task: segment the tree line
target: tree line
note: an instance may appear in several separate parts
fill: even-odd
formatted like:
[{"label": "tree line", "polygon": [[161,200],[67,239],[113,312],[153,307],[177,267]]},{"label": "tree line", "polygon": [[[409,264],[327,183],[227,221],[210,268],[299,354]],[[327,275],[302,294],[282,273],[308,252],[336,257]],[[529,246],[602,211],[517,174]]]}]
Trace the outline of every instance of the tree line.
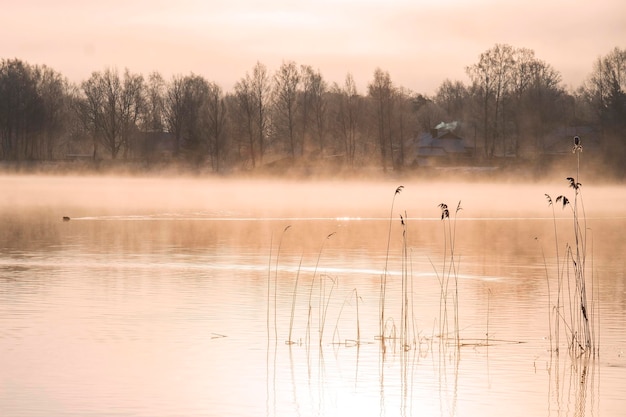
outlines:
[{"label": "tree line", "polygon": [[[89,155],[91,159],[156,160],[167,159],[220,172],[235,169],[251,169],[279,160],[289,163],[329,160],[351,168],[369,164],[379,165],[383,170],[404,168],[415,161],[411,143],[419,132],[428,131],[441,121],[460,121],[460,134],[474,144],[476,161],[487,163],[501,157],[537,158],[547,152],[556,130],[576,126],[589,126],[596,129],[607,163],[624,171],[626,112],[626,49],[616,48],[596,60],[585,82],[574,91],[566,91],[560,73],[529,49],[497,44],[479,55],[478,62],[465,67],[470,83],[445,79],[432,96],[416,93],[394,83],[387,71],[377,68],[365,91],[359,92],[351,74],[347,73],[343,83],[328,83],[319,70],[287,60],[272,74],[260,61],[237,82],[229,93],[199,74],[177,75],[166,81],[158,72],[145,75],[110,68],[92,73],[90,77],[78,84],[70,83],[63,75],[44,65],[31,65],[19,59],[3,59],[0,63],[0,160],[14,161],[63,159],[72,154]],[[157,139],[166,137],[167,151],[157,152]]]}]

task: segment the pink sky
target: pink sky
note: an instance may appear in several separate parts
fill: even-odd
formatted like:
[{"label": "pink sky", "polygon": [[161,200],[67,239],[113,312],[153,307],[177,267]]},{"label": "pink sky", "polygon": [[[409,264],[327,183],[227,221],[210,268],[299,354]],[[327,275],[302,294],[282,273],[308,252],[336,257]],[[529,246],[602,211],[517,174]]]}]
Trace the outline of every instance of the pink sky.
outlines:
[{"label": "pink sky", "polygon": [[148,75],[157,70],[168,79],[175,74],[197,73],[229,90],[259,61],[273,71],[285,60],[318,68],[327,81],[342,84],[347,73],[352,73],[362,93],[377,66],[389,72],[394,83],[420,93],[433,94],[445,78],[469,83],[464,67],[477,63],[479,54],[499,43],[528,48],[562,74],[566,86],[577,89],[591,71],[593,62],[616,47],[626,48],[626,2],[622,0],[404,0],[176,0],[111,0],[100,2],[80,0],[24,0],[4,3],[0,21],[0,58],[19,58],[31,64],[46,64],[76,82],[86,80],[92,72],[114,67]]}]

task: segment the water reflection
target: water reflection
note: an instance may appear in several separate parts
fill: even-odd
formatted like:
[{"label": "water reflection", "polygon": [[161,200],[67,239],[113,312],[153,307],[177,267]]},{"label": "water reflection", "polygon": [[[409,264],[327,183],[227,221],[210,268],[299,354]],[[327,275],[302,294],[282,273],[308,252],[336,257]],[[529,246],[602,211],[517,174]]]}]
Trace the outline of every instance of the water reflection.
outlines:
[{"label": "water reflection", "polygon": [[[358,306],[366,303],[354,288],[334,298],[335,307],[342,300],[341,306],[332,315],[338,318],[331,342],[324,340],[324,327],[333,290],[339,291],[335,276],[316,276],[319,266],[307,271],[298,268],[291,304],[285,302],[285,308],[290,306],[289,336],[284,340],[287,347],[282,347],[276,326],[276,315],[282,315],[276,310],[275,297],[279,272],[284,272],[277,262],[271,265],[268,280],[268,298],[274,300],[267,312],[274,315],[267,341],[274,340],[267,356],[273,360],[268,367],[272,374],[270,394],[274,405],[279,392],[281,357],[288,357],[289,382],[293,396],[293,410],[300,415],[344,415],[351,412],[373,415],[372,410],[377,409],[376,415],[459,415],[458,409],[476,411],[477,415],[495,415],[494,404],[500,404],[497,414],[508,406],[508,401],[517,401],[521,398],[539,398],[544,390],[536,381],[546,381],[549,400],[547,405],[548,415],[598,415],[600,393],[596,359],[587,355],[579,357],[551,352],[546,337],[540,340],[529,340],[527,336],[535,330],[516,325],[534,320],[525,314],[520,322],[509,319],[508,314],[519,315],[520,303],[529,303],[532,309],[539,309],[539,304],[531,294],[545,292],[536,276],[532,285],[513,292],[518,295],[512,299],[509,291],[500,291],[498,286],[488,281],[482,298],[475,299],[464,291],[469,283],[462,284],[463,312],[473,304],[486,300],[486,311],[476,312],[476,317],[482,316],[486,323],[470,324],[463,328],[460,343],[456,346],[454,334],[436,334],[440,328],[436,315],[431,329],[422,328],[413,335],[400,337],[397,329],[386,331],[386,338],[371,336],[376,325],[370,318],[368,326],[370,337],[362,340]],[[402,272],[396,272],[396,283],[389,290],[395,306],[403,305],[405,298],[399,282]],[[420,306],[429,301],[432,305],[415,314],[423,319],[427,310],[432,318],[440,298],[420,298]],[[519,415],[535,414],[547,406],[532,402],[520,405]],[[377,271],[370,284],[369,302],[376,301],[370,297],[377,292],[381,271]],[[306,271],[314,275],[301,293],[296,291]],[[267,415],[284,415],[279,407],[268,407]],[[495,401],[481,401],[487,391],[495,393]],[[397,319],[404,313],[399,309],[390,314],[390,320]],[[294,330],[294,314],[300,318],[300,326]],[[532,365],[519,359],[530,353]],[[547,319],[547,315],[531,323],[530,328]],[[305,300],[299,309],[295,304],[300,298]],[[307,386],[305,399],[298,392]],[[367,395],[375,394],[376,402],[372,401]],[[317,325],[317,331],[311,332],[311,325]],[[436,284],[436,273],[429,276]],[[514,331],[510,336],[502,330]],[[489,313],[493,321],[489,328]],[[543,361],[547,364],[543,367],[537,364]],[[378,374],[377,384],[372,376]],[[401,265],[402,259],[393,259]],[[518,307],[512,305],[514,298]]]},{"label": "water reflection", "polygon": [[[268,350],[266,415],[324,415],[337,416],[353,413],[360,415],[398,415],[402,416],[425,415],[455,416],[460,415],[497,415],[515,403],[515,409],[507,411],[512,415],[589,416],[611,414],[616,408],[600,408],[600,375],[597,361],[590,357],[574,358],[555,355],[542,367],[535,363],[531,377],[524,377],[518,368],[514,377],[528,378],[530,382],[547,381],[547,401],[542,406],[546,388],[540,386],[532,388],[520,381],[498,388],[497,384],[507,380],[501,372],[489,373],[495,364],[490,362],[487,346],[479,350],[454,350],[444,349],[440,352],[409,350],[392,351],[383,361],[380,346],[369,345],[336,346],[326,349],[318,347],[309,350],[297,345],[282,346],[277,343],[271,343]],[[518,385],[517,391],[507,391]]]},{"label": "water reflection", "polygon": [[[605,217],[590,209],[588,226],[594,230],[593,269],[598,279],[596,303],[601,331],[601,357],[569,355],[565,339],[558,354],[551,346],[550,305],[545,272],[555,270],[555,255],[551,253],[552,219],[529,211],[517,217],[498,211],[481,212],[464,200],[464,218],[457,219],[453,261],[437,208],[441,194],[415,197],[408,185],[395,204],[405,223],[398,216],[389,224],[389,186],[372,209],[359,213],[357,201],[335,209],[320,202],[287,215],[296,205],[255,214],[251,204],[236,207],[210,202],[153,207],[164,200],[151,194],[148,203],[117,204],[70,200],[67,204],[49,196],[45,207],[23,201],[18,209],[2,206],[0,220],[0,394],[0,414],[16,416],[119,415],[154,416],[166,415],[311,416],[523,415],[580,416],[619,415],[624,406],[624,322],[626,318],[624,288],[623,238],[624,216]],[[384,330],[380,330],[381,276],[387,278]],[[183,195],[201,193],[195,182]],[[341,206],[335,184],[333,204]],[[542,203],[544,190],[533,189]],[[61,219],[66,212],[73,218],[66,223]],[[524,198],[531,194],[530,188],[521,191]],[[366,191],[377,195],[378,185]],[[155,184],[140,183],[149,190]]]}]

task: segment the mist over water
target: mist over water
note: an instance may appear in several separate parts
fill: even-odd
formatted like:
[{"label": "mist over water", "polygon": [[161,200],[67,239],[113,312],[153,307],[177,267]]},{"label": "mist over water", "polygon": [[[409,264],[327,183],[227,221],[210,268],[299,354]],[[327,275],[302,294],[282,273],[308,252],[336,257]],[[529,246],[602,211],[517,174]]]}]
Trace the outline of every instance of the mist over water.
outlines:
[{"label": "mist over water", "polygon": [[[571,208],[555,205],[554,216],[544,194],[574,196],[566,181],[522,184],[430,181],[289,180],[8,175],[1,177],[0,212],[0,414],[10,416],[128,415],[145,416],[186,415],[288,416],[295,415],[479,415],[484,416],[521,415],[615,416],[625,408],[626,286],[623,231],[626,224],[626,195],[624,187],[585,183],[582,189],[587,233],[587,273],[600,336],[600,355],[596,358],[572,359],[563,336],[559,355],[550,350],[557,278],[556,225],[562,272],[570,262],[565,261],[566,244],[573,245]],[[441,325],[441,280],[449,269],[450,231],[454,233],[460,335],[465,345],[458,352],[436,337]],[[386,324],[400,333],[405,285],[410,285],[410,328],[419,344],[407,350],[391,337],[382,348],[379,337],[381,276],[387,276]],[[441,219],[440,203],[449,204],[452,230]]]},{"label": "mist over water", "polygon": [[[406,211],[409,217],[437,217],[437,205],[444,201],[452,207],[461,201],[467,217],[500,217],[525,215],[541,217],[551,216],[550,210],[546,210],[545,192],[552,195],[571,194],[566,181],[538,183],[489,183],[475,182],[383,180],[379,181],[337,180],[302,181],[298,180],[230,179],[126,177],[54,176],[16,176],[6,175],[0,177],[5,197],[0,204],[0,208],[12,209],[33,207],[50,210],[78,210],[78,213],[63,213],[63,215],[98,215],[104,213],[147,215],[201,211],[214,215],[243,216],[247,213],[257,216],[278,217],[284,216],[323,217],[358,216],[363,217],[387,217],[396,186],[403,185],[407,191],[398,197],[402,212]],[[622,186],[586,184],[583,188],[585,208],[592,213],[605,216],[617,215],[626,198]]]}]

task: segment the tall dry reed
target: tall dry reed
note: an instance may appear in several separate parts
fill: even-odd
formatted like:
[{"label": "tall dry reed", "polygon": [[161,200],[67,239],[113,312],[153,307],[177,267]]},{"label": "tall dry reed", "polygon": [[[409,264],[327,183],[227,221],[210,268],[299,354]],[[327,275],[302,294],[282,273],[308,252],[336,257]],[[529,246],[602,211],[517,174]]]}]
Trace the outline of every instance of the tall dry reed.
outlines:
[{"label": "tall dry reed", "polygon": [[[460,200],[459,200],[452,221],[447,203],[438,204],[441,211],[441,219],[443,223],[444,245],[444,254],[442,270],[440,274],[436,271],[440,286],[440,294],[439,335],[442,341],[442,345],[447,345],[450,334],[450,320],[449,315],[452,314],[453,326],[453,334],[456,348],[460,348],[460,339],[458,301],[458,262],[455,255],[456,233],[456,221],[458,214],[462,209]],[[452,294],[449,293],[451,278],[453,281],[454,286]],[[452,312],[448,310],[450,300],[452,303]]]},{"label": "tall dry reed", "polygon": [[379,308],[379,336],[384,346],[385,338],[385,329],[386,325],[385,310],[386,293],[387,287],[388,265],[393,217],[393,213],[396,196],[400,194],[405,187],[401,185],[396,188],[393,196],[390,211],[387,244],[384,269],[381,278],[380,285]]},{"label": "tall dry reed", "polygon": [[[546,193],[547,202],[553,209],[554,234],[555,239],[557,271],[557,300],[554,308],[555,314],[554,338],[556,345],[555,352],[559,351],[560,324],[564,325],[567,338],[568,350],[576,357],[590,352],[595,356],[599,350],[597,343],[599,335],[595,333],[594,318],[594,312],[599,306],[594,303],[589,306],[588,283],[593,288],[593,273],[590,282],[586,272],[587,248],[587,225],[582,194],[582,185],[579,180],[580,176],[580,160],[582,149],[580,139],[577,135],[574,139],[573,152],[576,157],[576,177],[566,177],[567,182],[574,193],[573,200],[562,194],[553,199]],[[560,203],[563,210],[568,208],[572,217],[573,244],[568,242],[565,246],[565,256],[562,269],[559,248],[559,244],[554,206]],[[567,316],[561,309],[566,307],[567,302]],[[592,302],[594,298],[593,291],[591,297]]]}]

